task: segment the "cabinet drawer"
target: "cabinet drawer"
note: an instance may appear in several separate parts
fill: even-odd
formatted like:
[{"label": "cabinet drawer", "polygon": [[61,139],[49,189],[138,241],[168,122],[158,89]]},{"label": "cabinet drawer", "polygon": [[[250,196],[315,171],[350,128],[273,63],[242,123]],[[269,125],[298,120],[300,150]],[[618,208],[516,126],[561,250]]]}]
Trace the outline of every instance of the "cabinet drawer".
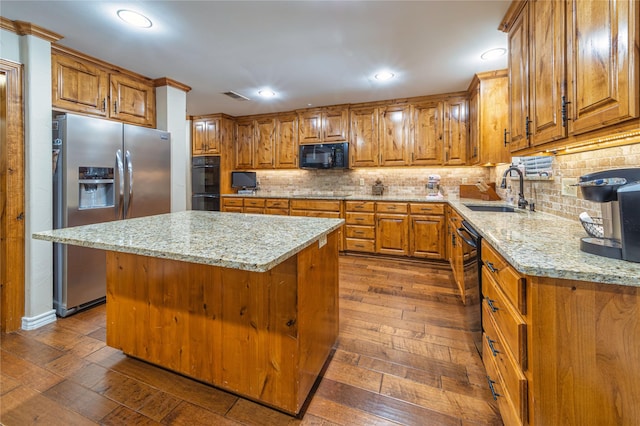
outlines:
[{"label": "cabinet drawer", "polygon": [[263,214],[264,212],[264,208],[260,207],[244,207],[244,213],[259,214]]},{"label": "cabinet drawer", "polygon": [[376,211],[379,213],[407,213],[408,209],[406,203],[398,203],[380,202],[376,202]]},{"label": "cabinet drawer", "polygon": [[488,244],[483,241],[482,250],[483,270],[486,269],[489,274],[493,277],[500,288],[505,293],[509,300],[522,314],[526,314],[526,305],[525,278],[521,275],[499,254]]},{"label": "cabinet drawer", "polygon": [[265,208],[265,212],[266,214],[275,215],[289,215],[289,211],[288,208],[267,208],[269,207]]},{"label": "cabinet drawer", "polygon": [[488,303],[482,303],[482,328],[485,334],[484,339],[490,338],[491,342],[489,346],[493,346],[494,349],[500,353],[504,353],[505,351],[509,350],[522,370],[527,368],[526,344],[516,352],[506,345],[504,336],[501,331],[499,331]]},{"label": "cabinet drawer", "polygon": [[428,203],[410,203],[410,210],[411,214],[415,214],[442,215],[444,214],[444,204]]},{"label": "cabinet drawer", "polygon": [[346,225],[346,235],[348,238],[371,239],[375,239],[375,228],[372,226],[368,226]]},{"label": "cabinet drawer", "polygon": [[500,411],[503,421],[505,425],[522,425],[528,423],[527,397],[528,389],[526,378],[518,368],[511,364],[491,355],[491,351],[486,338],[483,334],[483,360],[487,373],[487,379],[489,383]]},{"label": "cabinet drawer", "polygon": [[264,207],[265,205],[265,199],[261,199],[245,198],[244,201],[244,206],[247,207]]},{"label": "cabinet drawer", "polygon": [[290,216],[301,216],[312,217],[335,218],[340,218],[340,213],[338,212],[314,211],[316,210],[295,210],[292,208],[290,212]]},{"label": "cabinet drawer", "polygon": [[222,211],[224,212],[237,213],[241,213],[243,212],[243,208],[242,207],[230,206],[223,206]]},{"label": "cabinet drawer", "polygon": [[267,208],[271,208],[288,209],[289,207],[289,200],[285,199],[267,199],[265,204]]},{"label": "cabinet drawer", "polygon": [[482,285],[483,299],[483,310],[486,304],[486,310],[504,339],[504,344],[521,364],[526,368],[526,336],[527,330],[526,323],[519,314],[507,300],[494,281],[488,274],[487,270],[483,269]]},{"label": "cabinet drawer", "polygon": [[366,240],[350,238],[346,238],[346,250],[351,251],[365,252],[374,253],[375,251],[375,242],[372,240]]},{"label": "cabinet drawer", "polygon": [[375,213],[364,213],[346,212],[346,224],[363,225],[375,225]]},{"label": "cabinet drawer", "polygon": [[350,211],[357,212],[355,211],[370,212],[374,212],[375,208],[375,203],[371,201],[345,201],[346,211]]},{"label": "cabinet drawer", "polygon": [[314,210],[333,211],[340,212],[340,205],[341,201],[337,200],[306,200],[294,199],[290,201],[291,209],[300,210]]},{"label": "cabinet drawer", "polygon": [[243,205],[243,199],[241,198],[223,198],[223,206],[229,206],[242,207]]}]

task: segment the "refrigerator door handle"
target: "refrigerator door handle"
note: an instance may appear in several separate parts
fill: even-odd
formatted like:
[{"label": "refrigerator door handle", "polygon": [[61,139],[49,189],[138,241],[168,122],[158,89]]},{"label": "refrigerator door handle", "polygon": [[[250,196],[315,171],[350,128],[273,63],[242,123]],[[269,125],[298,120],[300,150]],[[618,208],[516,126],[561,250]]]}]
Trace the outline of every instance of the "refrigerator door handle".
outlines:
[{"label": "refrigerator door handle", "polygon": [[127,150],[125,156],[125,160],[127,165],[128,179],[128,200],[125,214],[124,218],[129,218],[130,214],[131,207],[133,203],[133,166],[129,150]]},{"label": "refrigerator door handle", "polygon": [[118,201],[118,205],[116,211],[116,219],[120,219],[124,218],[124,167],[122,155],[122,152],[119,148],[116,152],[116,168],[118,172],[118,184],[119,188]]}]

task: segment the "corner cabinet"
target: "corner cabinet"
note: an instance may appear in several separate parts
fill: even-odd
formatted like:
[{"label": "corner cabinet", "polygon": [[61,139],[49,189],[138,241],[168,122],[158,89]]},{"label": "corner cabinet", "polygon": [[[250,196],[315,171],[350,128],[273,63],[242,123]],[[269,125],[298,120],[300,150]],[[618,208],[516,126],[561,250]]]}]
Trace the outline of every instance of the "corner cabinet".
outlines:
[{"label": "corner cabinet", "polygon": [[54,49],[51,56],[52,70],[52,106],[56,110],[86,114],[148,127],[155,127],[155,89],[152,81],[143,77],[136,77],[132,74],[128,74],[119,69],[107,67],[84,58],[77,57],[72,54],[59,51]]}]

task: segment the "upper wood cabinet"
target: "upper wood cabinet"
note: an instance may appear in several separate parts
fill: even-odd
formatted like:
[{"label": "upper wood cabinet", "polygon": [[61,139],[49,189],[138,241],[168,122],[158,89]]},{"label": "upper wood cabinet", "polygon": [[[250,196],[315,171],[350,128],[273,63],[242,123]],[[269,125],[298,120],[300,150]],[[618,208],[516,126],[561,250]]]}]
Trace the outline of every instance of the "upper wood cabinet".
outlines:
[{"label": "upper wood cabinet", "polygon": [[255,132],[253,140],[253,148],[254,152],[253,159],[253,168],[274,168],[274,153],[276,134],[276,119],[273,117],[263,117],[255,120],[254,126]]},{"label": "upper wood cabinet", "polygon": [[411,156],[411,164],[418,165],[438,165],[442,164],[443,158],[443,105],[441,101],[434,100],[426,102],[418,103],[413,106],[413,132]]},{"label": "upper wood cabinet", "polygon": [[313,143],[336,142],[347,140],[349,124],[349,110],[348,106],[337,106],[333,107],[317,108],[299,111],[298,114],[299,120],[298,124],[299,128],[299,144]]},{"label": "upper wood cabinet", "polygon": [[506,27],[509,33],[509,138],[511,151],[519,151],[557,141],[588,139],[583,134],[615,125],[640,116],[640,101],[637,94],[640,89],[639,62],[640,29],[639,2],[631,0],[613,0],[591,1],[584,0],[552,1],[530,0],[525,3],[513,3],[522,6],[509,9],[517,13],[507,19]]},{"label": "upper wood cabinet", "polygon": [[107,104],[109,93],[109,75],[103,68],[84,61],[78,60],[64,55],[52,54],[52,100],[53,106],[66,110],[85,113],[104,117],[108,117]]},{"label": "upper wood cabinet", "polygon": [[469,127],[468,164],[506,163],[510,161],[511,156],[508,146],[504,140],[508,125],[508,108],[507,104],[508,94],[508,74],[507,69],[477,74],[472,81],[469,91]]},{"label": "upper wood cabinet", "polygon": [[568,2],[567,19],[567,33],[569,73],[571,84],[568,95],[570,103],[569,108],[570,113],[569,128],[570,132],[576,134],[639,116],[640,100],[638,94],[640,90],[639,64],[640,60],[640,3],[636,0],[580,1],[574,0]]},{"label": "upper wood cabinet", "polygon": [[275,148],[275,168],[296,168],[298,165],[298,119],[296,114],[277,115],[277,130]]},{"label": "upper wood cabinet", "polygon": [[237,119],[236,130],[236,156],[235,167],[241,169],[253,169],[296,168],[298,157],[298,116],[294,113],[287,114],[277,114],[260,116],[244,117]]},{"label": "upper wood cabinet", "polygon": [[460,98],[448,100],[444,102],[444,144],[445,154],[444,165],[466,165],[466,152],[468,136],[467,117],[467,98]]},{"label": "upper wood cabinet", "polygon": [[379,109],[379,138],[380,160],[379,164],[385,166],[402,166],[408,164],[408,154],[410,142],[409,138],[410,134],[410,106],[406,104],[401,105],[390,105]]},{"label": "upper wood cabinet", "polygon": [[195,156],[220,154],[220,136],[219,134],[220,118],[202,118],[200,119],[194,119],[192,123],[192,155]]},{"label": "upper wood cabinet", "polygon": [[351,127],[350,129],[351,133],[350,142],[351,157],[350,161],[351,167],[364,167],[377,166],[379,163],[378,128],[378,107],[357,107],[351,109],[350,114]]},{"label": "upper wood cabinet", "polygon": [[235,167],[239,169],[249,169],[253,168],[253,159],[254,119],[239,119],[236,124],[235,159]]},{"label": "upper wood cabinet", "polygon": [[128,123],[150,127],[155,127],[155,89],[152,80],[135,77],[116,69],[109,69],[102,65],[94,63],[86,59],[76,57],[70,54],[53,51],[52,56],[52,105],[54,109],[65,111],[83,113]]}]

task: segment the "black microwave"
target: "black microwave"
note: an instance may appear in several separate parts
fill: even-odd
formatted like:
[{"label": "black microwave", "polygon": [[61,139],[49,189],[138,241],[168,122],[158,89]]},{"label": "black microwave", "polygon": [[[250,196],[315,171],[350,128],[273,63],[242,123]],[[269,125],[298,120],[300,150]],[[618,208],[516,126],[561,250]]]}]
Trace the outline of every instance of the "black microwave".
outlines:
[{"label": "black microwave", "polygon": [[310,144],[300,145],[299,150],[299,164],[302,169],[349,169],[349,146],[347,142],[341,143],[319,144]]}]

